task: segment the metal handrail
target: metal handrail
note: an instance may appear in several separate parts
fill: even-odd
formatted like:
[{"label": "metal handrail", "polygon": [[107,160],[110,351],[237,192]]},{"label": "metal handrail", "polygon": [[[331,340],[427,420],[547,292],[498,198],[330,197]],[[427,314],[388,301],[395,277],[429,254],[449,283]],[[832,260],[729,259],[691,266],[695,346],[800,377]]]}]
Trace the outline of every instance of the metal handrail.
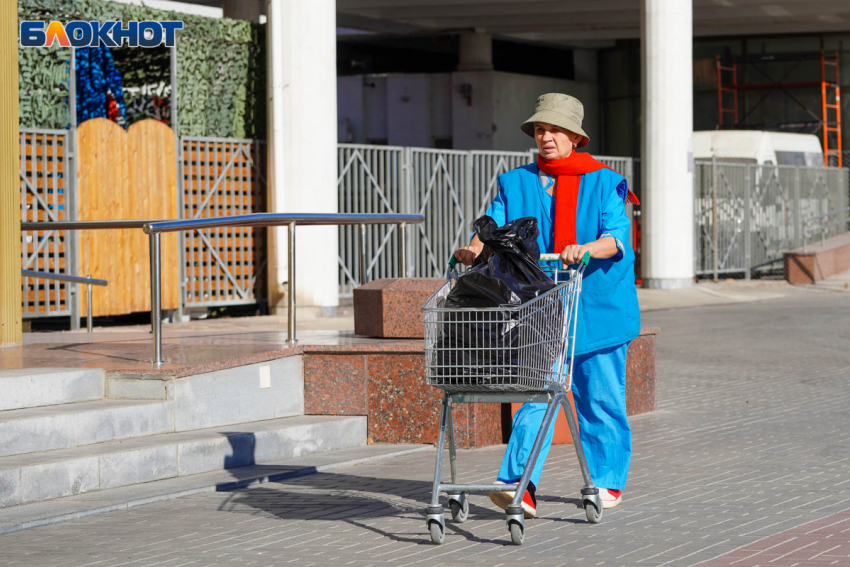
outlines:
[{"label": "metal handrail", "polygon": [[335,213],[320,214],[264,213],[241,215],[144,223],[143,231],[150,237],[151,312],[154,349],[153,365],[163,364],[161,321],[159,314],[161,307],[161,233],[229,227],[261,227],[288,226],[288,314],[288,343],[297,344],[295,324],[295,231],[297,225],[360,225],[360,280],[362,285],[366,279],[365,256],[365,240],[366,226],[372,224],[395,224],[399,226],[399,265],[404,277],[406,238],[404,230],[407,224],[424,223],[424,215],[400,214]]},{"label": "metal handrail", "polygon": [[409,223],[414,224],[425,222],[423,215],[389,213],[385,214],[359,213],[296,214],[288,213],[254,213],[252,214],[191,219],[187,219],[160,221],[150,221],[144,225],[143,229],[146,234],[183,231],[227,227],[242,227],[247,226],[256,227],[287,226],[294,222],[303,226],[334,225],[393,224]]},{"label": "metal handrail", "polygon": [[420,224],[424,222],[424,215],[403,214],[331,213],[323,214],[255,213],[253,214],[195,219],[155,219],[37,222],[21,222],[22,231],[68,230],[97,230],[141,228],[150,237],[151,317],[152,330],[154,341],[154,364],[162,365],[161,300],[161,257],[160,234],[164,232],[175,232],[227,227],[261,227],[288,226],[288,277],[289,281],[288,306],[288,343],[297,343],[295,325],[295,225],[315,226],[320,225],[360,225],[360,276],[361,286],[366,280],[365,244],[366,226],[376,224],[394,224],[399,226],[399,262],[402,277],[406,275],[405,264],[406,235],[404,230],[407,224]]},{"label": "metal handrail", "polygon": [[43,221],[21,222],[21,231],[77,230],[121,229],[140,228],[147,224],[166,221],[171,219],[136,219],[134,220],[105,220],[83,221]]},{"label": "metal handrail", "polygon": [[[140,228],[149,223],[168,219],[137,219],[133,220],[105,220],[83,221],[29,221],[21,222],[21,230],[26,231],[93,230],[128,229]],[[88,305],[89,307],[87,327],[91,333],[91,315],[90,311],[91,301],[89,296]],[[89,287],[87,291],[90,295],[91,288]]]},{"label": "metal handrail", "polygon": [[78,284],[83,284],[87,286],[87,333],[93,333],[92,306],[92,292],[91,285],[104,286],[108,286],[108,280],[97,279],[90,277],[82,277],[63,274],[58,274],[21,269],[21,276],[26,277],[66,282]]},{"label": "metal handrail", "polygon": [[402,277],[407,276],[405,253],[407,242],[404,228],[409,224],[420,224],[426,221],[424,215],[356,213],[252,213],[254,214],[196,219],[154,219],[40,222],[21,222],[21,230],[100,230],[140,228],[150,237],[151,311],[151,326],[154,342],[154,364],[162,365],[162,321],[160,314],[162,307],[162,276],[160,234],[164,232],[176,232],[214,228],[249,226],[256,227],[285,226],[289,228],[288,259],[289,285],[287,317],[287,343],[294,344],[298,342],[295,335],[295,225],[313,226],[328,225],[360,225],[360,285],[366,284],[366,226],[372,224],[394,224],[399,226],[399,263]]},{"label": "metal handrail", "polygon": [[[830,211],[826,213],[809,217],[803,220],[803,251],[807,253],[807,246],[809,234],[809,223],[813,221],[827,218],[833,215],[845,212],[850,211],[850,206]],[[826,224],[821,224],[822,246],[825,246],[825,236],[827,229],[850,222],[850,218],[849,218]]]}]

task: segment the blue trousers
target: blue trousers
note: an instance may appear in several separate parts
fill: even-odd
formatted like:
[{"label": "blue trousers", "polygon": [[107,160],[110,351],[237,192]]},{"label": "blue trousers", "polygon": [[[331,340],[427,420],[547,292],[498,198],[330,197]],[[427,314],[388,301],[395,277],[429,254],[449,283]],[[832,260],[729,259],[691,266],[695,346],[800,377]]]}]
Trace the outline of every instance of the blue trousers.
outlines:
[{"label": "blue trousers", "polygon": [[[618,346],[576,356],[573,368],[573,396],[575,401],[581,440],[592,480],[597,487],[622,490],[626,484],[631,454],[631,433],[626,414],[625,391],[626,359],[629,342]],[[497,479],[506,483],[515,483],[521,477],[543,419],[547,404],[525,403],[514,416],[512,432]],[[544,463],[550,449],[553,437],[555,419],[547,434],[531,475],[531,481],[538,487]]]}]

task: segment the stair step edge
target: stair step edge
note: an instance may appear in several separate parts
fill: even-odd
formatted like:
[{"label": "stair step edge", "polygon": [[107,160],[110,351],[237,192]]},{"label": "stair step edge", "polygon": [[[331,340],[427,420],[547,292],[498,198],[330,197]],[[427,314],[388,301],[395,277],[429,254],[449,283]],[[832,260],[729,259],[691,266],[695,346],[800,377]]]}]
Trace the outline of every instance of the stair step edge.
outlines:
[{"label": "stair step edge", "polygon": [[248,434],[254,434],[328,422],[364,419],[364,416],[294,416],[187,431],[163,433],[139,437],[39,452],[6,456],[0,457],[0,471],[93,457],[149,449],[156,447],[207,441]]}]

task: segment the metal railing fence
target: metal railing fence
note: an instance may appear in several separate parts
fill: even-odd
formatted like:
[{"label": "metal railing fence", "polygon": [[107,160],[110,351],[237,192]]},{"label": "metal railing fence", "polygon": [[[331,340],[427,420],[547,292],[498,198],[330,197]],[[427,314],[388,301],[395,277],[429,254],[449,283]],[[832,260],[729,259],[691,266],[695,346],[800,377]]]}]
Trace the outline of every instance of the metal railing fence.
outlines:
[{"label": "metal railing fence", "polygon": [[[190,219],[265,212],[266,195],[264,142],[257,140],[184,136],[179,139],[182,151],[178,153],[178,217]],[[254,303],[264,297],[266,281],[262,276],[265,265],[265,231],[251,228],[224,228],[181,234],[179,252],[181,259],[180,310],[189,307]],[[20,133],[20,181],[22,208],[21,221],[51,223],[76,220],[76,188],[71,133],[67,130],[22,129]],[[22,232],[22,268],[54,274],[76,274],[78,263],[77,235],[46,224],[42,230]],[[22,311],[24,318],[70,316],[73,329],[79,328],[79,298],[75,288],[62,279],[45,281],[24,277]]]},{"label": "metal railing fence", "polygon": [[[441,150],[425,148],[352,144],[338,144],[338,204],[340,213],[402,213],[423,215],[426,221],[417,227],[408,227],[406,258],[408,262],[402,273],[394,264],[397,242],[391,239],[395,227],[370,227],[367,231],[366,274],[372,279],[403,273],[410,277],[438,277],[444,275],[446,258],[471,236],[473,221],[483,215],[495,196],[498,188],[497,179],[501,174],[536,160],[538,151],[517,152]],[[339,282],[341,295],[350,296],[359,283],[360,261],[352,237],[352,228],[341,226],[339,238]],[[594,156],[624,176],[632,186],[633,158]]]},{"label": "metal railing fence", "polygon": [[[365,259],[360,245],[361,229],[353,226],[339,226],[339,282],[341,294],[348,295],[364,280],[396,276],[442,276],[445,258],[471,234],[473,221],[483,214],[495,195],[498,175],[535,160],[537,151],[517,152],[438,150],[423,148],[339,144],[338,204],[340,213],[424,214],[426,224],[406,227],[405,269],[397,265],[399,238],[393,238],[398,229],[395,225],[367,225],[365,232]],[[264,212],[266,205],[265,157],[263,141],[183,136],[179,138],[178,167],[178,218],[190,220]],[[219,227],[180,233],[180,309],[252,303],[264,298],[266,257],[265,230],[248,227]],[[70,134],[65,130],[21,130],[21,162],[22,222],[56,223],[76,220],[73,162]],[[59,274],[77,273],[76,234],[59,229],[59,224],[44,225],[38,232],[25,230],[22,235],[23,268]],[[74,287],[58,281],[46,284],[24,279],[24,317],[71,315],[73,329],[79,327],[79,301]],[[627,178],[632,185],[633,159],[595,156]]]},{"label": "metal railing fence", "polygon": [[[20,170],[21,222],[39,221],[48,223],[74,219],[76,213],[73,186],[74,177],[71,173],[71,155],[68,130],[20,129]],[[76,240],[75,235],[51,228],[37,231],[23,231],[21,237],[22,269],[56,275],[76,274],[75,256]],[[65,280],[54,278],[49,279],[24,276],[22,294],[22,314],[24,318],[71,315],[73,328],[78,328],[78,304],[75,287],[68,285]]]},{"label": "metal railing fence", "polygon": [[[395,214],[409,210],[403,189],[406,185],[407,168],[402,168],[404,148],[387,146],[341,145],[338,154],[338,209],[340,213],[350,213],[367,212],[379,214]],[[361,273],[370,279],[390,277],[398,273],[392,259],[398,256],[397,239],[391,238],[397,229],[395,225],[368,225],[363,236],[359,227],[348,225],[339,227],[339,255],[338,259],[340,288],[350,294],[356,284],[362,280]],[[365,258],[361,256],[360,238],[365,235]]]},{"label": "metal railing fence", "polygon": [[[266,212],[265,154],[265,143],[255,140],[243,139],[182,136],[180,140],[181,146],[178,197],[178,216],[182,219],[199,219]],[[265,281],[261,276],[266,265],[265,248],[265,230],[248,227],[218,227],[181,233],[179,247],[181,258],[180,281],[180,309],[228,305],[251,304],[264,297]]]},{"label": "metal railing fence", "polygon": [[[784,252],[804,245],[804,219],[846,207],[850,198],[849,169],[837,168],[722,163],[715,161],[696,161],[694,182],[695,202],[695,274],[701,277],[739,276],[750,278],[753,270],[770,267],[782,260]],[[846,227],[835,226],[834,233],[846,231]]]},{"label": "metal railing fence", "polygon": [[845,207],[804,219],[803,232],[803,251],[807,253],[808,243],[814,233],[820,235],[821,245],[824,246],[826,238],[848,231],[847,223],[850,222],[850,207]]}]

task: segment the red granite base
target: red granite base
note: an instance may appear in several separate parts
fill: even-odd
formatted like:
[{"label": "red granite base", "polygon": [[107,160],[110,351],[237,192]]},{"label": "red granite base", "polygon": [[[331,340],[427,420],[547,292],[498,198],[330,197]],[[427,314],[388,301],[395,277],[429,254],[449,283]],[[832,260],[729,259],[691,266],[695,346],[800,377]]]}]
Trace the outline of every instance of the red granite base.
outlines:
[{"label": "red granite base", "polygon": [[784,253],[784,277],[790,284],[813,284],[822,280],[850,269],[850,233],[844,233],[827,239],[823,242],[816,240],[810,244],[806,252],[801,247]]},{"label": "red granite base", "polygon": [[[388,344],[372,345],[369,350],[346,350],[340,347],[303,346],[305,413],[309,415],[368,415],[368,436],[374,442],[399,443],[434,443],[437,439],[442,391],[424,384],[424,351],[411,345]],[[630,345],[627,361],[626,396],[627,414],[632,415],[654,411],[656,403],[655,339],[658,329],[645,329]],[[502,414],[500,404],[457,404],[454,416],[457,446],[464,448],[481,447],[503,443]],[[556,422],[555,443],[572,443],[566,420],[561,412]],[[520,404],[514,404],[514,412]]]},{"label": "red granite base", "polygon": [[357,335],[373,337],[415,338],[424,338],[421,307],[446,281],[441,278],[388,278],[375,280],[355,289],[353,296],[355,331]]},{"label": "red granite base", "polygon": [[[303,356],[305,384],[305,415],[368,415],[368,436],[372,442],[397,443],[433,443],[437,441],[442,391],[427,385],[424,380],[424,352],[392,352],[392,345],[388,345],[386,353],[330,353],[308,348]],[[457,447],[472,448],[500,444],[502,440],[500,404],[460,404],[455,407],[454,417]]]},{"label": "red granite base", "polygon": [[313,353],[303,355],[304,378],[305,414],[310,415],[369,415],[369,407],[367,359],[369,355],[357,354],[324,354]]},{"label": "red granite base", "polygon": [[654,411],[656,407],[656,336],[661,330],[657,328],[642,329],[639,336],[631,342],[628,350],[626,376],[626,397],[627,415],[635,415]]}]

